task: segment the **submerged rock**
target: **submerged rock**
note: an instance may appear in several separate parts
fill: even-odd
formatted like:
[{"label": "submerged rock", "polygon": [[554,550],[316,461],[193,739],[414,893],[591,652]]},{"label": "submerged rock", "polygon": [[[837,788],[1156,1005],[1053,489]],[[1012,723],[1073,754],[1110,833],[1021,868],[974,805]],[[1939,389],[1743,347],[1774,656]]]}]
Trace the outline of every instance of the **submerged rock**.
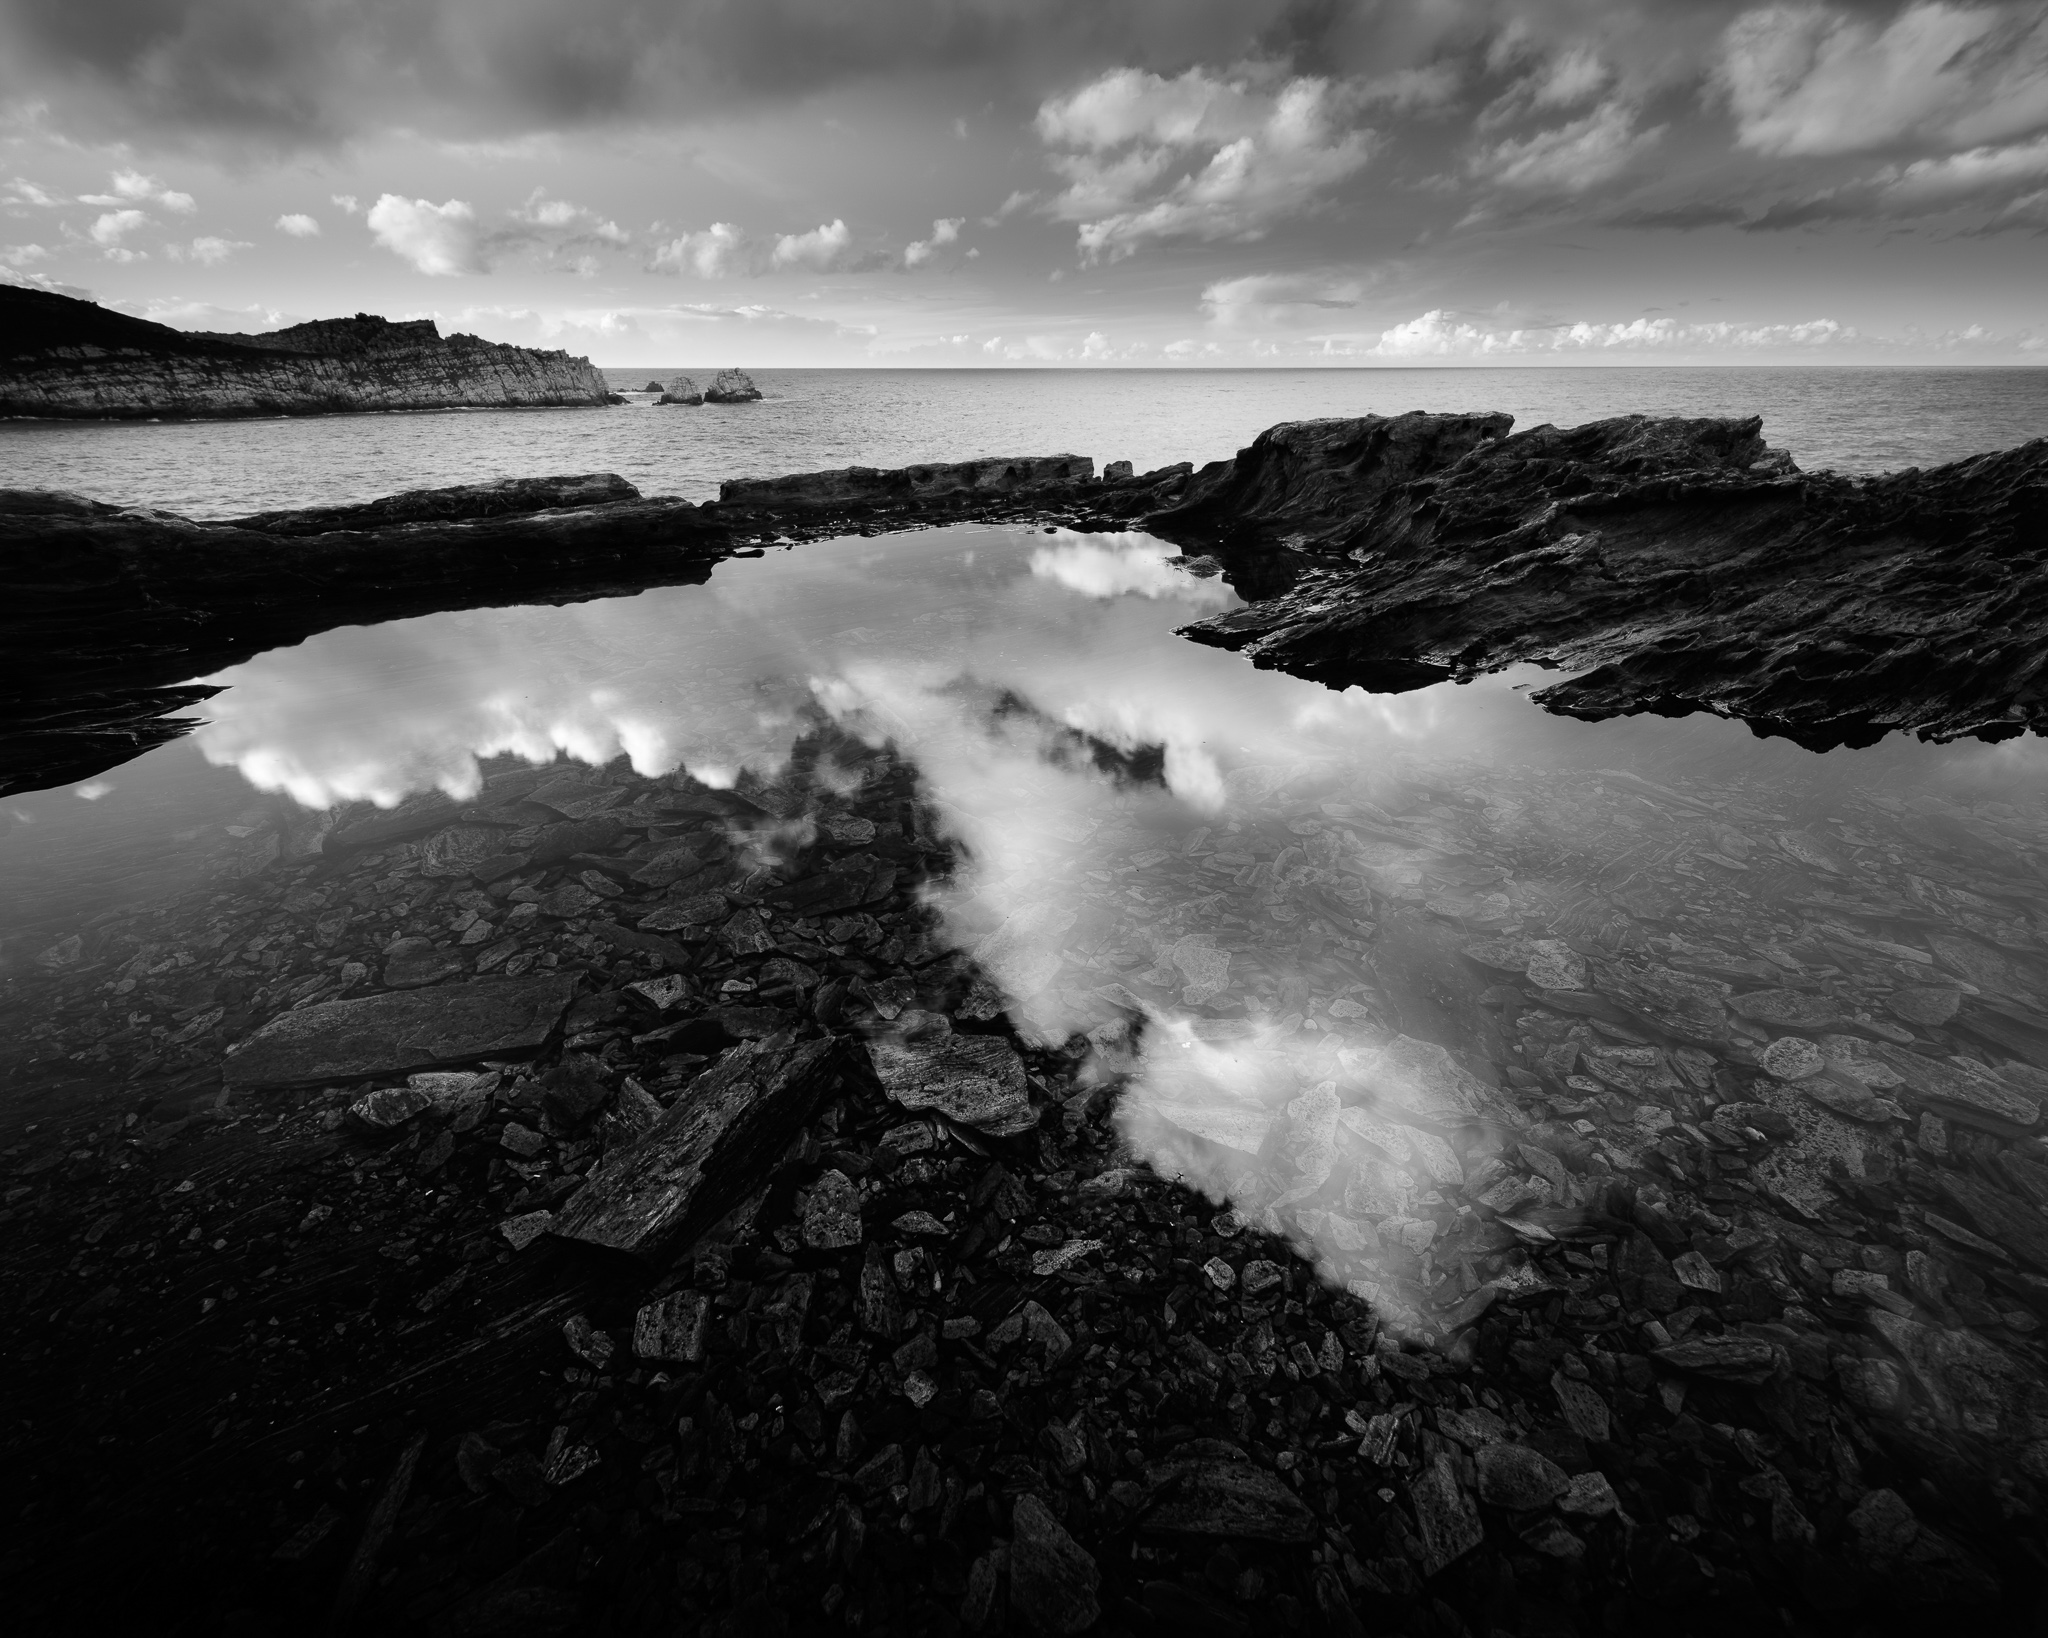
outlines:
[{"label": "submerged rock", "polygon": [[553,975],[490,981],[418,991],[403,991],[322,1003],[283,1013],[227,1052],[222,1069],[231,1086],[293,1086],[357,1080],[384,1074],[460,1064],[533,1051],[549,1037],[574,993],[574,975]]}]

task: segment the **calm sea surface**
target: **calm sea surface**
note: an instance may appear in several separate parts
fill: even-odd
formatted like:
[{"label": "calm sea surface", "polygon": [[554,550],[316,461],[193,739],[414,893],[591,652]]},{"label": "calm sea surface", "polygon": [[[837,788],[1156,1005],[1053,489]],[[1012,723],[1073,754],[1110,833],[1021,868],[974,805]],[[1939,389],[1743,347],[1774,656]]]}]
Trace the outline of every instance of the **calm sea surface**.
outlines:
[{"label": "calm sea surface", "polygon": [[[584,471],[615,471],[649,494],[712,498],[721,479],[854,465],[894,466],[922,460],[1065,452],[1150,466],[1225,458],[1276,421],[1416,410],[1510,412],[1522,428],[1548,421],[1567,425],[1627,413],[1762,416],[1767,437],[1806,467],[1869,471],[1941,463],[2048,435],[2048,369],[1613,368],[1156,371],[757,371],[765,401],[745,406],[655,409],[645,393],[616,409],[428,412],[274,420],[90,425],[0,420],[0,485],[64,489],[112,502],[149,504],[198,517],[227,517],[260,509],[354,502],[409,488]],[[621,392],[676,373],[667,368],[606,371]]]}]

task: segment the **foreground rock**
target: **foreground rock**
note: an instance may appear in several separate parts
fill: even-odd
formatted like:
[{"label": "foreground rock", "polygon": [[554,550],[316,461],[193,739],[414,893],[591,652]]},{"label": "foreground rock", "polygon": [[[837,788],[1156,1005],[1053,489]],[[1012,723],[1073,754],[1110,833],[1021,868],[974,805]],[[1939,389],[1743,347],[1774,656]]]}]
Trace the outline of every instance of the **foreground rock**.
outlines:
[{"label": "foreground rock", "polygon": [[14,286],[0,287],[0,415],[79,419],[243,416],[461,407],[596,406],[618,401],[588,359],[487,342],[472,336],[441,337],[433,320],[393,322],[369,315],[313,322],[252,335],[186,332],[124,315],[75,298]]},{"label": "foreground rock", "polygon": [[1863,479],[1803,473],[1763,443],[1759,421],[1631,418],[1503,436],[1507,417],[1413,415],[1275,426],[1235,458],[1197,473],[1181,505],[1151,520],[1168,537],[1233,553],[1252,589],[1285,593],[1189,628],[1188,635],[1325,684],[1398,690],[1528,662],[1579,674],[1531,696],[1547,709],[1584,718],[1712,710],[1815,748],[1873,743],[1889,731],[1997,740],[2047,726],[2048,440],[1934,469]]},{"label": "foreground rock", "polygon": [[665,388],[659,388],[661,395],[657,400],[658,405],[698,406],[705,402],[705,394],[689,376],[677,376],[669,381]]},{"label": "foreground rock", "polygon": [[554,974],[529,978],[479,982],[418,993],[397,992],[329,1002],[284,1013],[227,1055],[223,1064],[230,1084],[248,1087],[312,1085],[531,1053],[547,1040],[570,1002],[574,981]]}]

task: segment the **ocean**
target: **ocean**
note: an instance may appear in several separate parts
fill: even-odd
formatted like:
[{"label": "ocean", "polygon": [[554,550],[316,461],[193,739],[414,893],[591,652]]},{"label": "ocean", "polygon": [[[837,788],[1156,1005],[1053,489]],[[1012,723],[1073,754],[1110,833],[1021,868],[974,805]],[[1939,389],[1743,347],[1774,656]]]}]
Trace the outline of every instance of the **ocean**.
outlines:
[{"label": "ocean", "polygon": [[993,455],[1074,453],[1150,467],[1225,458],[1277,421],[1416,410],[1510,412],[1519,426],[1578,423],[1623,414],[1762,415],[1766,436],[1807,468],[1866,472],[1937,464],[2048,435],[2048,368],[1546,368],[1197,370],[755,370],[765,399],[749,405],[653,408],[644,386],[680,372],[664,365],[604,372],[633,401],[612,410],[447,411],[265,420],[90,424],[0,421],[0,482],[220,519],[265,509],[351,503],[402,490],[517,477],[607,470],[650,493],[712,499],[722,479],[859,465],[886,466]]}]

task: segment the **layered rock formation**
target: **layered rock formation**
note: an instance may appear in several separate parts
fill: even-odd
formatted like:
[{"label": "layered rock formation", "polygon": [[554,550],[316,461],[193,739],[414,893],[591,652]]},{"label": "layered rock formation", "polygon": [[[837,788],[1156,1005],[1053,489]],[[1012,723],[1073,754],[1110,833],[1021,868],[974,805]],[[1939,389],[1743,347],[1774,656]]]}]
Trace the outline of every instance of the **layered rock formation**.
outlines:
[{"label": "layered rock formation", "polygon": [[619,401],[588,359],[497,344],[464,334],[442,338],[431,320],[394,323],[367,314],[300,325],[255,336],[181,332],[53,293],[0,285],[0,415],[78,419],[242,416],[460,407],[594,406]]},{"label": "layered rock formation", "polygon": [[1575,674],[1532,697],[1550,710],[1585,718],[1711,710],[1816,748],[1873,742],[1889,731],[1996,740],[2048,725],[2043,636],[2048,617],[2048,440],[1934,469],[1867,478],[1804,473],[1762,441],[1759,421],[1629,418],[1504,436],[1508,417],[1409,416],[1277,426],[1236,458],[1197,473],[1184,504],[1149,520],[1156,532],[1223,553],[1254,592],[1292,583],[1284,593],[1189,628],[1187,635],[1329,685],[1400,689],[1529,662]]},{"label": "layered rock formation", "polygon": [[686,375],[672,378],[657,399],[657,406],[666,405],[697,406],[705,402],[705,393],[696,386],[692,378]]}]

